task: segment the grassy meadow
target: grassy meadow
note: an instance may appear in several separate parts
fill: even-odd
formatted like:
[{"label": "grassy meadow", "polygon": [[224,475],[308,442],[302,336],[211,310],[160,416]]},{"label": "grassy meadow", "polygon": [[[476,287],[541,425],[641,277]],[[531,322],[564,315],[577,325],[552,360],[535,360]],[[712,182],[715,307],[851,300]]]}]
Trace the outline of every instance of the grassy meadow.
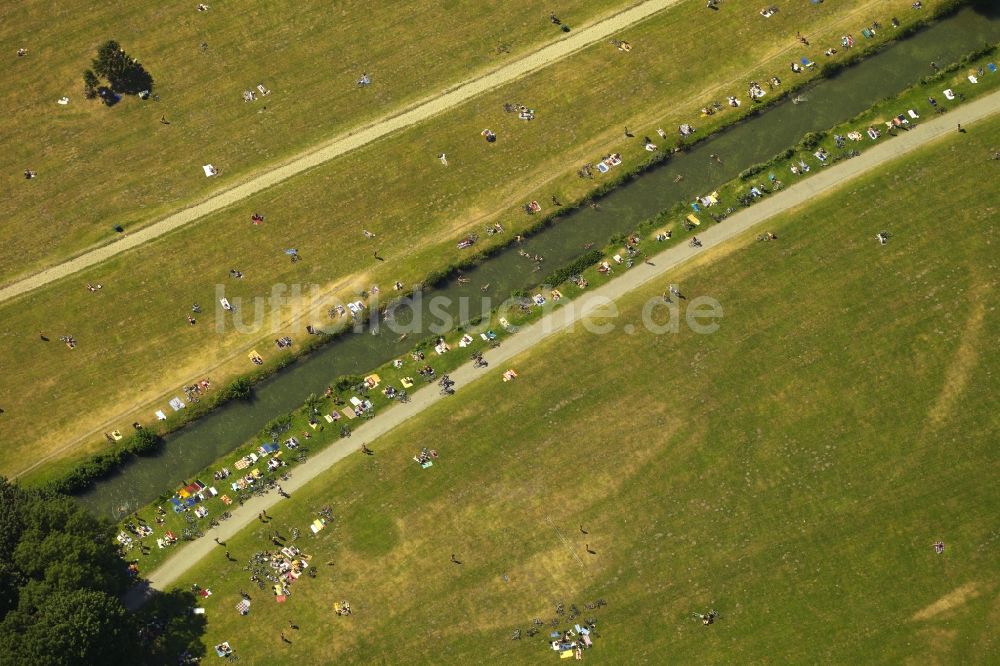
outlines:
[{"label": "grassy meadow", "polygon": [[[195,3],[86,3],[73,0],[56,4],[38,2],[11,3],[0,11],[0,43],[11,60],[0,96],[0,135],[24,139],[5,142],[0,169],[5,196],[0,203],[0,282],[63,260],[87,247],[113,240],[116,223],[132,230],[223,187],[227,187],[344,130],[397,111],[481,71],[495,68],[562,35],[547,17],[552,10],[574,27],[622,10],[636,1],[561,0],[543,8],[528,0],[513,0],[502,5],[467,2],[374,3],[349,0],[330,5],[271,1],[209,3],[210,11],[198,12]],[[158,102],[127,97],[113,109],[83,98],[82,72],[89,67],[99,43],[114,38],[152,74]],[[272,93],[249,104],[240,94],[262,82]],[[206,180],[200,167],[209,162],[220,168],[220,177]],[[375,84],[360,90],[355,81],[367,71]],[[38,171],[39,178],[27,183],[22,174],[27,167]],[[71,98],[66,107],[55,104],[64,95]],[[26,57],[13,56],[22,47],[29,49]]]},{"label": "grassy meadow", "polygon": [[[679,123],[693,119],[702,133],[733,118],[725,112],[698,120],[698,109],[711,100],[744,93],[747,81],[778,74],[788,82],[787,62],[804,48],[793,39],[797,28],[810,33],[815,50],[844,32],[900,12],[905,2],[874,0],[845,8],[828,5],[791,8],[766,21],[745,3],[734,3],[718,14],[690,1],[662,13],[622,34],[634,47],[629,54],[602,43],[408,131],[386,138],[140,249],[3,306],[0,364],[10,369],[10,381],[0,388],[0,401],[7,410],[2,426],[10,454],[0,465],[2,472],[18,472],[40,453],[93,451],[101,441],[82,437],[149,418],[179,386],[210,375],[216,385],[248,367],[245,351],[286,333],[299,338],[306,323],[325,324],[326,297],[352,297],[373,284],[411,283],[460,257],[454,241],[488,222],[501,221],[511,234],[533,222],[519,209],[525,200],[537,197],[547,209],[552,194],[567,202],[584,195],[596,182],[576,177],[578,166],[618,149],[628,168],[647,158],[640,139],[662,125],[673,133]],[[230,298],[268,297],[274,284],[305,285],[303,297],[270,310],[262,328],[237,332],[227,317],[223,334],[215,329],[216,313],[207,313],[196,327],[184,321],[190,303],[215,304],[218,284]],[[38,342],[38,331],[74,335],[80,344],[74,351]],[[528,124],[501,110],[510,100],[526,103],[536,110],[536,119]],[[707,60],[701,47],[724,39],[734,46]],[[497,144],[487,144],[478,133],[485,125],[498,133]],[[297,247],[304,261],[290,264],[282,250]],[[253,227],[248,219],[255,210],[266,215],[265,224]],[[85,282],[100,282],[105,288],[95,295],[84,290]],[[242,270],[244,280],[228,279],[229,268]],[[439,151],[449,154],[448,168],[435,160]],[[45,430],[38,428],[38,412],[46,413]],[[324,302],[317,310],[306,307],[313,298]],[[623,138],[625,124],[637,138]],[[363,228],[377,235],[365,241]]]},{"label": "grassy meadow", "polygon": [[[817,170],[823,167],[813,154],[817,147],[827,151],[830,164],[847,157],[846,151],[857,145],[853,142],[841,149],[836,146],[833,135],[847,136],[853,130],[861,131],[868,126],[881,127],[903,109],[917,109],[920,115],[919,123],[935,115],[926,98],[935,91],[948,86],[974,97],[991,92],[1000,86],[1000,76],[983,79],[976,88],[961,84],[967,71],[974,71],[994,58],[991,54],[972,61],[965,67],[908,90],[898,97],[884,100],[847,123],[830,129],[813,149],[792,151],[790,157],[772,160],[762,174],[747,180],[738,178],[718,188],[720,208],[736,204],[739,197],[745,195],[751,183],[770,185],[766,178],[767,172],[781,174],[781,179],[792,181],[812,176],[790,174],[790,167],[804,160]],[[655,239],[657,234],[668,231],[672,234],[672,243],[685,243],[697,230],[686,230],[683,224],[688,208],[680,204],[679,211],[669,210],[641,225],[637,246],[642,256],[652,256],[663,249],[663,243]],[[317,403],[303,407],[294,413],[289,433],[302,433],[303,443],[308,438],[309,457],[341,438],[340,426],[309,430],[310,408],[326,413],[336,408],[336,399],[319,397]],[[192,478],[209,479],[215,472],[273,439],[266,426],[263,431],[234,450],[229,451]],[[401,377],[414,375],[415,367],[425,364],[402,354],[400,369],[389,362],[370,370],[382,378],[384,385],[399,386]],[[595,265],[582,272],[589,285],[587,291],[572,282],[556,285],[566,299],[564,303],[613,279],[614,275],[601,274]],[[173,554],[172,550],[152,548],[144,552],[134,547],[126,555],[127,559],[136,559],[141,571],[148,573]],[[180,534],[188,525],[184,515],[168,511],[156,528],[150,542],[167,530]],[[440,374],[449,372],[469,360],[464,356],[434,357],[434,368]],[[204,529],[212,517],[226,511],[223,501],[219,497],[206,499],[203,505],[211,515],[194,522]],[[516,328],[541,317],[542,311],[533,309],[530,313],[509,312],[505,315]],[[142,508],[136,514],[152,526],[158,515],[156,508],[165,504],[165,497]],[[375,390],[369,395],[378,414],[396,402]],[[626,255],[626,249],[611,243],[603,254],[609,265],[615,253]],[[355,388],[334,390],[334,396],[347,401],[355,392]],[[502,340],[509,334],[494,320],[492,326]],[[474,335],[475,340],[466,352],[487,347]],[[455,347],[464,330],[449,336],[450,344]],[[46,473],[59,473],[63,465],[46,467]],[[284,461],[293,468],[300,464],[290,457]],[[122,527],[136,519],[130,514],[122,523]],[[426,351],[430,343],[426,341],[419,346]],[[883,136],[880,141],[892,141],[891,137]],[[266,477],[270,474],[260,465]]]},{"label": "grassy meadow", "polygon": [[[753,235],[707,253],[672,277],[687,297],[714,297],[726,313],[715,334],[652,335],[641,324],[641,309],[667,285],[651,286],[622,298],[609,336],[578,331],[553,337],[513,363],[521,377],[502,384],[499,367],[386,437],[370,443],[377,455],[352,457],[274,508],[270,525],[255,524],[226,545],[239,562],[270,546],[270,534],[305,528],[325,505],[336,517],[324,532],[297,540],[319,574],[299,580],[284,605],[249,583],[241,566],[219,557],[199,564],[184,581],[208,587],[206,646],[228,639],[243,663],[446,663],[557,660],[546,639],[559,602],[595,619],[599,636],[583,659],[606,663],[988,663],[996,660],[1000,580],[997,573],[994,444],[999,425],[993,404],[999,360],[990,332],[997,330],[995,251],[1000,193],[985,185],[1000,163],[987,159],[1000,143],[1000,119],[993,118],[888,165],[886,169],[768,222],[779,241],[756,243]],[[423,471],[410,459],[424,445],[440,452],[435,466]],[[241,618],[234,609],[242,588],[254,597],[250,615]],[[692,616],[711,608],[721,615],[709,628]],[[335,617],[332,603],[349,600],[354,616]],[[533,617],[544,621],[543,634],[526,637]],[[880,230],[892,233],[885,247],[873,238]]]}]

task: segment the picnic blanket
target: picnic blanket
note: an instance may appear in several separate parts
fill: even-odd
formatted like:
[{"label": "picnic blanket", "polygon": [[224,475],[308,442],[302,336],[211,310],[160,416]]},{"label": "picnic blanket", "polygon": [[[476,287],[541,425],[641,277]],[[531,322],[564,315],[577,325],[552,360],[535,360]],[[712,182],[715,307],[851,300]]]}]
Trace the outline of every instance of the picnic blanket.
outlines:
[{"label": "picnic blanket", "polygon": [[169,401],[169,405],[174,411],[178,411],[186,406],[185,404],[179,397],[175,397]]},{"label": "picnic blanket", "polygon": [[166,420],[167,418],[166,414],[161,410],[158,410],[154,413],[158,420]]},{"label": "picnic blanket", "polygon": [[325,519],[321,518],[314,520],[310,527],[311,531],[315,534],[325,528],[326,523]]},{"label": "picnic blanket", "polygon": [[211,164],[207,164],[202,167],[206,177],[211,177],[217,174],[217,169]]}]

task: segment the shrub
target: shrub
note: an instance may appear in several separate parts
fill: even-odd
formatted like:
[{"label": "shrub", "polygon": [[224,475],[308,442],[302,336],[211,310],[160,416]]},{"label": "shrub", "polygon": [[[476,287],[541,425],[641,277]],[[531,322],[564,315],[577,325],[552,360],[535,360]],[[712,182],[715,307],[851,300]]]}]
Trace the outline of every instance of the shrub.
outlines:
[{"label": "shrub", "polygon": [[799,143],[799,147],[803,150],[808,151],[812,151],[818,146],[825,136],[825,132],[807,132],[802,138]]},{"label": "shrub", "polygon": [[251,397],[253,390],[252,382],[245,377],[238,377],[225,387],[222,393],[221,400],[247,400]]},{"label": "shrub", "polygon": [[561,284],[574,275],[581,273],[587,268],[597,263],[601,260],[603,253],[599,250],[593,249],[572,262],[554,271],[547,276],[546,281],[548,284],[553,286]]},{"label": "shrub", "polygon": [[276,417],[267,423],[262,430],[264,433],[269,434],[272,438],[276,438],[281,434],[289,430],[292,424],[292,418],[291,413]]},{"label": "shrub", "polygon": [[757,163],[740,172],[738,177],[742,180],[747,180],[767,169],[769,164],[765,163]]},{"label": "shrub", "polygon": [[147,429],[142,429],[135,432],[128,440],[123,451],[136,455],[146,455],[154,452],[159,448],[163,441],[161,437],[152,431]]},{"label": "shrub", "polygon": [[334,386],[337,391],[346,391],[363,382],[363,377],[356,375],[347,375],[339,378]]}]

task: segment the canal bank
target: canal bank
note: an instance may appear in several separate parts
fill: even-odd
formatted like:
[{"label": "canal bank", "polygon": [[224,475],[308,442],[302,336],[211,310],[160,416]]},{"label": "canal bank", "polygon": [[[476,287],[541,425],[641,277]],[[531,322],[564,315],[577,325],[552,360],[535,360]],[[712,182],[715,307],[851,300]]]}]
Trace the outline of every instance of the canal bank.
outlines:
[{"label": "canal bank", "polygon": [[[462,281],[447,281],[430,294],[469,304],[468,317],[476,318],[480,294],[496,303],[515,291],[533,286],[546,274],[532,271],[534,265],[517,251],[545,257],[545,272],[558,267],[579,256],[587,245],[605,246],[613,237],[633,231],[641,221],[736,177],[743,169],[767,159],[795,143],[807,132],[824,130],[867,109],[878,100],[898,93],[928,73],[927,62],[950,62],[984,43],[1000,40],[1000,20],[966,9],[905,40],[894,44],[832,78],[821,81],[800,91],[800,103],[783,102],[693,147],[602,197],[599,209],[581,208],[526,241],[518,248],[505,250],[464,274]],[[319,393],[339,375],[361,374],[412,348],[414,338],[400,341],[396,334],[385,331],[379,334],[347,334],[259,384],[251,403],[231,402],[169,437],[158,456],[138,459],[118,474],[100,482],[79,499],[103,516],[132,509],[151,500],[256,434],[270,418],[298,407],[310,393]],[[721,161],[710,159],[711,154],[721,156]]]}]

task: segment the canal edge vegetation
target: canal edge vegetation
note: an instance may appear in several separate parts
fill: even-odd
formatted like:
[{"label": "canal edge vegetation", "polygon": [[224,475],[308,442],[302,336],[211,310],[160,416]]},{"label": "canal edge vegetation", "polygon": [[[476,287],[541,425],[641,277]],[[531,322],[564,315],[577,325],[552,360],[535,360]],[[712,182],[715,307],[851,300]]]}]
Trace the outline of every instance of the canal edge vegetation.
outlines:
[{"label": "canal edge vegetation", "polygon": [[[815,77],[799,81],[773,93],[771,98],[728,117],[710,132],[679,140],[673,150],[658,152],[625,171],[616,173],[593,188],[584,196],[540,217],[522,233],[526,237],[537,233],[557,223],[564,217],[646,172],[667,162],[673,154],[686,150],[762,112],[773,105],[784,101],[796,92],[863,60],[891,44],[915,33],[967,6],[976,4],[975,0],[956,0],[938,7],[936,11],[901,28],[899,33],[850,54],[842,60],[826,63]],[[285,351],[275,355],[264,365],[234,378],[220,391],[209,392],[198,402],[188,404],[184,410],[169,415],[167,420],[145,427],[153,430],[161,438],[184,427],[232,399],[252,399],[252,387],[350,330],[349,324],[319,336],[310,336],[296,351]],[[82,460],[65,459],[25,476],[22,482],[47,486],[60,492],[77,493],[86,489],[95,481],[111,475],[135,455],[154,453],[158,447],[143,447],[141,453],[131,445],[131,437]],[[433,287],[511,247],[516,242],[512,239],[490,245],[460,261],[430,272],[417,287],[423,288]],[[931,82],[963,66],[961,61],[947,66],[934,75],[922,78],[921,82]],[[987,45],[961,59],[966,61],[992,48]],[[760,164],[750,168],[767,168]],[[413,294],[407,290],[401,297]]]},{"label": "canal edge vegetation", "polygon": [[[316,453],[340,439],[350,436],[350,430],[327,429],[316,421],[321,414],[334,410],[353,395],[372,401],[375,407],[362,418],[373,419],[384,408],[391,407],[394,401],[373,393],[360,375],[344,375],[332,382],[333,396],[325,398],[311,394],[300,408],[273,418],[258,433],[202,470],[194,479],[212,478],[213,470],[231,466],[230,461],[257,451],[260,446],[296,436],[301,444],[294,454],[304,454],[302,460],[286,459],[287,466],[275,471],[262,471],[261,484],[273,481],[280,474],[287,473]],[[588,282],[587,290],[600,286],[614,278],[598,271],[595,265],[604,259],[611,264],[614,253],[626,254],[621,247],[637,236],[638,257],[649,256],[664,248],[663,243],[648,236],[652,231],[673,231],[670,243],[682,242],[697,230],[683,227],[687,207],[680,203],[639,223],[634,233],[618,235],[600,250],[596,249],[550,274],[544,283],[529,290],[514,290],[512,300],[529,303],[531,294],[542,293],[550,307],[531,307],[528,312],[507,311],[505,315],[513,330],[536,321],[552,309],[569,303],[584,292],[570,278],[580,275]],[[825,148],[830,151],[830,165],[848,156],[834,154],[833,136],[849,127],[871,125],[893,115],[891,110],[913,105],[942,84],[957,86],[964,77],[955,74],[962,67],[983,64],[1000,50],[996,45],[979,49],[933,75],[827,131],[805,136],[795,148],[784,151],[766,163],[766,169],[786,171],[801,158],[800,153]],[[459,339],[468,332],[484,330],[495,322],[496,310],[454,328],[445,338],[454,351],[434,357],[435,369],[440,376],[469,361],[464,354],[481,350],[488,344],[473,334],[474,341],[459,354],[455,348]],[[401,378],[413,372],[411,365],[398,369],[389,361],[370,372],[380,378],[383,385],[398,385]],[[167,515],[166,529],[173,529],[184,541],[199,538],[207,531],[192,527],[178,514]],[[718,188],[719,200],[733,201],[749,187],[744,177],[738,176]],[[174,493],[168,490],[124,520],[122,524],[138,516],[149,522],[155,519],[157,507],[167,502]],[[963,98],[969,101],[1000,88],[1000,74],[981,82]],[[144,568],[154,567],[170,553],[153,550],[140,561]],[[411,354],[432,350],[439,338],[431,336],[414,344]],[[494,330],[497,342],[504,340],[511,332],[496,324]],[[556,303],[551,297],[551,289],[558,289],[563,297]],[[737,211],[753,205],[752,200],[748,204],[733,203]],[[613,264],[616,270],[627,270],[625,265]],[[251,490],[240,501],[248,499],[254,494]]]}]

